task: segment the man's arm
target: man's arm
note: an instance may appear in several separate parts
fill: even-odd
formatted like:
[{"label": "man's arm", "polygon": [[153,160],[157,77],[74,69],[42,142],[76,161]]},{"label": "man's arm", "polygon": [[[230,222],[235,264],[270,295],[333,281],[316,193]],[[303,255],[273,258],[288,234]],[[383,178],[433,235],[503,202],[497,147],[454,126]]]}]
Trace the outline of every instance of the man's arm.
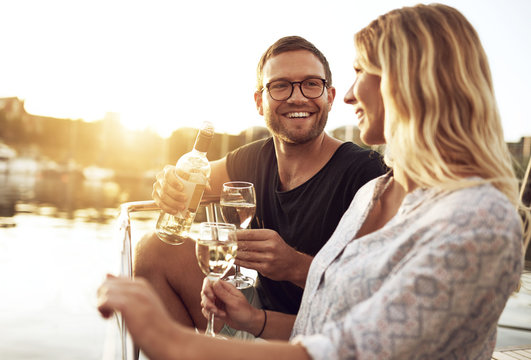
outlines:
[{"label": "man's arm", "polygon": [[231,180],[228,174],[226,167],[226,157],[215,161],[210,161],[211,169],[211,174],[209,183],[210,187],[204,192],[210,195],[218,195],[221,193],[224,183]]}]

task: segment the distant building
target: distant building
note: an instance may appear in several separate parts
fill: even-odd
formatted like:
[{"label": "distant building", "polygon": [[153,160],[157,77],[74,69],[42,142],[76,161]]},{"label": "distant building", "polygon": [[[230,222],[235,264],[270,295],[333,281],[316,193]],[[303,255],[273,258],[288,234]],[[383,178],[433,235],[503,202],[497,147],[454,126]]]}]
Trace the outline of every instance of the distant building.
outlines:
[{"label": "distant building", "polygon": [[1,142],[0,143],[0,161],[6,161],[11,159],[15,157],[16,155],[16,151],[10,147],[5,144]]},{"label": "distant building", "polygon": [[245,130],[242,131],[239,136],[243,137],[243,141],[245,144],[248,143],[271,136],[270,132],[269,131],[266,127],[260,126],[253,126],[255,127],[250,127]]},{"label": "distant building", "polygon": [[529,158],[531,154],[531,136],[523,136],[519,142],[511,143],[507,143],[507,144],[512,155],[517,161],[521,162]]},{"label": "distant building", "polygon": [[16,97],[10,97],[6,98],[0,98],[0,110],[4,113],[6,118],[13,119],[19,118],[21,114],[25,113],[24,106],[24,101]]},{"label": "distant building", "polygon": [[519,142],[511,142],[507,143],[510,152],[516,164],[515,168],[517,175],[521,178],[523,177],[531,157],[531,136],[523,136]]},{"label": "distant building", "polygon": [[346,126],[342,126],[330,131],[330,135],[337,139],[344,141],[350,141],[359,145],[364,145],[360,138],[360,132],[358,127],[354,125],[348,125]]}]

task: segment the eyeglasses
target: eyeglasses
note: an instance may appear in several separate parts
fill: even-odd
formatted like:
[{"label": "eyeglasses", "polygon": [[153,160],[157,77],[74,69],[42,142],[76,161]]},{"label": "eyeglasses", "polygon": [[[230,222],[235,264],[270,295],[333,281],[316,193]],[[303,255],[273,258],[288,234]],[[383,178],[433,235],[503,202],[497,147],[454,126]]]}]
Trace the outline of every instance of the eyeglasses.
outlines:
[{"label": "eyeglasses", "polygon": [[293,82],[285,80],[280,80],[269,82],[260,90],[263,91],[265,87],[273,100],[282,101],[289,99],[293,93],[295,84],[299,84],[300,90],[303,96],[309,99],[314,99],[320,97],[323,93],[326,86],[326,80],[319,78],[312,78],[301,81]]}]

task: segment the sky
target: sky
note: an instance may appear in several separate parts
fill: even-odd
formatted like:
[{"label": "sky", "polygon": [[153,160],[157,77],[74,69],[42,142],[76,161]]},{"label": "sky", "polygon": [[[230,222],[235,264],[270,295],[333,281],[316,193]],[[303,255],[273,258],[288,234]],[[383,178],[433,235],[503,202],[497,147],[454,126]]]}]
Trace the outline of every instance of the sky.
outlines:
[{"label": "sky", "polygon": [[[343,103],[343,97],[354,79],[353,62],[353,35],[379,15],[398,7],[416,4],[421,1],[397,0],[269,0],[265,1],[247,0],[148,0],[144,1],[128,0],[0,0],[0,97],[17,97],[25,101],[26,110],[33,114],[90,121],[99,120],[111,112],[127,127],[133,129],[151,129],[165,137],[182,126],[199,126],[204,119],[213,122],[218,132],[238,133],[250,126],[263,125],[263,119],[257,112],[253,98],[256,64],[266,48],[279,38],[288,35],[300,35],[312,42],[324,53],[330,63],[337,94],[326,130],[357,123],[352,107]],[[455,7],[465,15],[477,30],[489,58],[506,141],[518,141],[521,136],[531,136],[531,116],[528,105],[531,101],[531,0],[449,0],[441,2]]]}]

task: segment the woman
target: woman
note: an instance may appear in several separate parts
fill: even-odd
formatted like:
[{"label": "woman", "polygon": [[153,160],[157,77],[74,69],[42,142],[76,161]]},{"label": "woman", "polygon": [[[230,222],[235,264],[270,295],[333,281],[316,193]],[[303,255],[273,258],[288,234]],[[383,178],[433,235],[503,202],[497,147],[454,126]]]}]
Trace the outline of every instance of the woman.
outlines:
[{"label": "woman", "polygon": [[[359,191],[331,238],[313,260],[306,283],[301,307],[296,319],[287,315],[252,308],[238,291],[225,282],[204,283],[202,300],[205,313],[212,312],[232,326],[269,339],[280,338],[291,342],[244,343],[206,338],[189,331],[170,321],[163,307],[144,282],[110,278],[100,289],[100,311],[107,317],[114,310],[121,311],[136,342],[151,359],[189,358],[200,359],[224,358],[357,359],[400,359],[465,358],[490,359],[496,340],[496,324],[508,298],[519,282],[524,244],[529,241],[529,231],[523,236],[523,225],[518,214],[518,186],[504,140],[486,57],[475,30],[459,12],[448,6],[433,4],[397,9],[380,17],[354,36],[357,55],[355,62],[356,79],[344,100],[355,107],[362,140],[369,145],[386,144],[386,160],[392,169],[390,173],[367,184]],[[214,299],[224,304],[216,307]],[[239,248],[245,253],[243,241]]]}]

